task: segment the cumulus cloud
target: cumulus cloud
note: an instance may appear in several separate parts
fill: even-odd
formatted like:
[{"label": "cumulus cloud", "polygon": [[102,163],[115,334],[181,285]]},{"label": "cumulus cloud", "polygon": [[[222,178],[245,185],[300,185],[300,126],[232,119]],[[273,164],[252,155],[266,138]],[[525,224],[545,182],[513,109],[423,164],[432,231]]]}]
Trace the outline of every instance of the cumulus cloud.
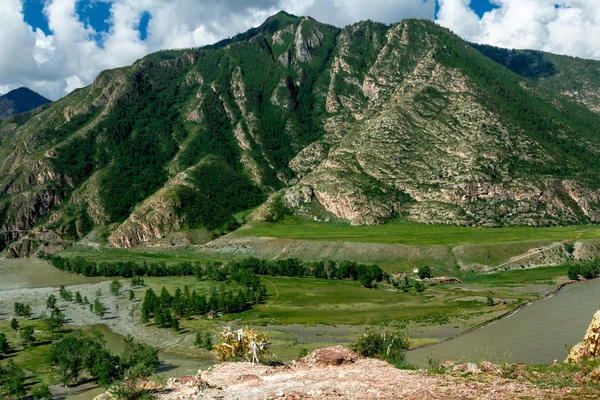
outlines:
[{"label": "cumulus cloud", "polygon": [[492,0],[499,7],[484,14],[480,19],[469,6],[470,0],[439,0],[440,9],[438,15],[438,22],[468,40],[508,48],[533,49],[594,59],[600,59],[600,43],[597,39],[600,34],[600,2],[593,0]]},{"label": "cumulus cloud", "polygon": [[[74,89],[91,83],[100,71],[129,64],[149,53],[160,49],[194,47],[209,44],[244,31],[263,22],[269,16],[282,9],[300,15],[310,15],[322,21],[340,26],[364,19],[371,19],[387,22],[394,22],[407,17],[420,17],[433,18],[435,0],[372,0],[367,3],[362,0],[222,0],[218,1],[200,0],[84,0],[108,3],[110,7],[109,28],[108,32],[97,32],[78,15],[77,8],[83,0],[45,0],[43,12],[48,21],[49,33],[34,29],[24,21],[23,0],[0,0],[0,94],[18,86],[27,86],[52,99],[57,99]],[[142,41],[139,29],[140,21],[145,12],[151,16],[147,29],[147,37]]]},{"label": "cumulus cloud", "polygon": [[[24,21],[23,0],[0,0],[0,93],[19,86],[27,86],[52,99],[57,99],[74,89],[91,83],[100,71],[130,64],[147,54],[160,49],[194,47],[205,45],[244,31],[263,22],[267,17],[282,9],[298,15],[309,15],[321,21],[340,26],[367,19],[391,23],[408,17],[433,18],[436,0],[146,0],[45,0],[44,14],[48,22],[49,31],[35,30]],[[506,47],[542,49],[553,52],[600,59],[600,11],[599,0],[562,0],[556,5],[557,0],[491,0],[499,7],[479,17],[470,7],[470,0],[438,0],[439,6],[438,21],[469,40]],[[81,18],[77,11],[82,2],[103,2],[109,4],[108,31],[98,32]],[[151,16],[147,29],[147,36],[142,41],[139,26],[142,16],[147,13]]]}]

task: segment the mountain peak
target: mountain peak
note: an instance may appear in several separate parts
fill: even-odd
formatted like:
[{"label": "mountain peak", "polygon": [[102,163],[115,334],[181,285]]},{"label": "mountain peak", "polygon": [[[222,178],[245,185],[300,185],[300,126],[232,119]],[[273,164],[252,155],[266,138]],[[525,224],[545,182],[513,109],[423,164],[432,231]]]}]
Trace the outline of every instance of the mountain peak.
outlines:
[{"label": "mountain peak", "polygon": [[36,92],[26,87],[22,87],[15,89],[0,97],[0,118],[6,118],[12,115],[24,113],[51,102],[50,100],[42,96]]}]

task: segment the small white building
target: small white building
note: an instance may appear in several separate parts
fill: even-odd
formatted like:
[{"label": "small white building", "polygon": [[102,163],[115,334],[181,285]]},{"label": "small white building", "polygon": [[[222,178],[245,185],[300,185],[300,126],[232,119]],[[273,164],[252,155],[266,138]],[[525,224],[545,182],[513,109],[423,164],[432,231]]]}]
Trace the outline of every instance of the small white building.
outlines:
[{"label": "small white building", "polygon": [[419,268],[413,268],[413,273],[418,274],[420,272]]}]

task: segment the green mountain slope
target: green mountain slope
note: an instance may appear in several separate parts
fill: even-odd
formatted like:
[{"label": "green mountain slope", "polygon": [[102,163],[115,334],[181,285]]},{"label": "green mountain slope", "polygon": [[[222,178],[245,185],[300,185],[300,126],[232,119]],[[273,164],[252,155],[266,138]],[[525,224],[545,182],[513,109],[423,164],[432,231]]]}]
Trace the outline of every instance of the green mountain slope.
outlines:
[{"label": "green mountain slope", "polygon": [[564,95],[596,112],[600,112],[600,61],[588,60],[567,56],[557,55],[545,52],[532,50],[509,50],[486,45],[471,44],[483,54],[514,72],[522,76],[535,81],[539,85],[557,94]]},{"label": "green mountain slope", "polygon": [[78,90],[46,108],[0,123],[0,217],[3,248],[14,241],[11,252],[23,256],[39,248],[50,250],[53,243],[80,239],[96,226],[105,226],[108,240],[117,247],[132,247],[164,236],[170,231],[195,228],[216,229],[236,227],[235,214],[267,202],[253,214],[255,218],[275,218],[285,206],[295,213],[317,218],[350,220],[354,224],[382,223],[397,215],[422,222],[487,226],[512,225],[553,225],[600,220],[598,184],[600,128],[596,113],[499,65],[453,34],[431,22],[411,20],[390,26],[367,21],[340,29],[281,12],[251,31],[206,48],[153,53],[129,67],[103,72],[91,86]]},{"label": "green mountain slope", "polygon": [[23,87],[11,91],[0,97],[0,118],[7,118],[13,115],[24,113],[51,102],[50,100],[27,88]]}]

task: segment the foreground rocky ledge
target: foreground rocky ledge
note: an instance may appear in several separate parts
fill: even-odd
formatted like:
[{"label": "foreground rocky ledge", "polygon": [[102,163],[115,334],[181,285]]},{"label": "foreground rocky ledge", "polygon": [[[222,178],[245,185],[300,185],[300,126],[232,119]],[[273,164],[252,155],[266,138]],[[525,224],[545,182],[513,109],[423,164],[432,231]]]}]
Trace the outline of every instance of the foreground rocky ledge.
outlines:
[{"label": "foreground rocky ledge", "polygon": [[[167,400],[218,399],[334,399],[475,399],[542,399],[563,398],[570,393],[571,389],[542,389],[528,382],[500,377],[500,368],[490,363],[474,364],[444,365],[452,373],[441,375],[432,375],[422,371],[399,370],[383,361],[361,357],[346,349],[338,346],[319,350],[286,366],[272,367],[247,363],[224,363],[198,376],[170,379],[164,387],[150,381],[144,384],[158,399]],[[96,400],[108,400],[112,397],[107,393],[96,398]]]}]

